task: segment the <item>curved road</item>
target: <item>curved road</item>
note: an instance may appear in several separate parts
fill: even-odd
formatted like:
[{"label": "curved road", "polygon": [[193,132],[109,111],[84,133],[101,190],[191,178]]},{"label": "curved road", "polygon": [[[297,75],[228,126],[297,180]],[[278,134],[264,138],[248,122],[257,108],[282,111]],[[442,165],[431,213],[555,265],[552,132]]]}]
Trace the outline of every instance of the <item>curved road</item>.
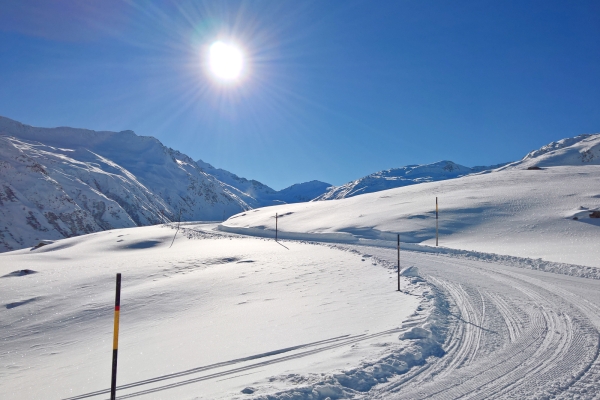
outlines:
[{"label": "curved road", "polygon": [[[390,399],[600,399],[600,280],[580,278],[482,261],[417,252],[403,251],[401,267],[418,266],[421,275],[449,306],[436,311],[445,313],[444,318],[450,321],[443,346],[445,355],[388,382],[378,385],[365,394],[363,398]],[[339,245],[373,255],[395,265],[396,249],[347,245]],[[213,226],[204,225],[202,231],[212,230]]]},{"label": "curved road", "polygon": [[[413,265],[419,268],[420,273],[450,304],[447,314],[451,322],[444,346],[446,355],[391,382],[379,386],[368,394],[368,398],[387,399],[491,399],[496,398],[533,399],[537,398],[580,399],[600,399],[600,281],[511,267],[485,262],[412,252],[402,254],[403,267]],[[369,253],[392,262],[396,260],[395,250],[376,248],[369,248]]]}]

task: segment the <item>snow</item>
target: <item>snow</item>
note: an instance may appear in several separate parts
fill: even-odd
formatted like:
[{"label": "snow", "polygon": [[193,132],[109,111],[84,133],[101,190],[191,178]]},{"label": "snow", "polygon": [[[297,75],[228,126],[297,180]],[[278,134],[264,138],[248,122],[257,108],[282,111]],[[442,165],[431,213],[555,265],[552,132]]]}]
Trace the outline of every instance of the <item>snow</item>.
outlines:
[{"label": "snow", "polygon": [[[112,230],[56,241],[34,250],[24,249],[0,255],[0,327],[1,391],[4,399],[37,398],[66,398],[106,389],[110,375],[115,274],[122,272],[121,323],[119,345],[119,386],[156,377],[156,382],[119,391],[120,396],[180,383],[176,389],[155,392],[157,397],[184,398],[201,394],[207,398],[231,398],[249,385],[262,386],[257,395],[280,390],[290,384],[287,380],[269,382],[267,378],[295,373],[324,373],[357,365],[368,355],[370,359],[387,356],[392,344],[400,354],[402,325],[427,299],[421,295],[423,284],[403,282],[414,294],[396,292],[396,275],[391,265],[353,251],[337,249],[324,245],[236,237],[195,231],[193,225],[184,225],[171,248],[169,246],[176,231],[162,226]],[[194,379],[216,372],[222,378],[193,383]],[[192,369],[198,371],[160,380],[166,375]],[[226,367],[213,365],[237,359]],[[421,319],[427,316],[426,310],[417,313]],[[406,364],[397,371],[404,372],[411,364]]]},{"label": "snow", "polygon": [[[3,398],[65,398],[72,399],[107,398],[111,359],[115,273],[124,274],[119,347],[118,398],[247,399],[259,400],[409,399],[597,399],[600,392],[600,247],[597,242],[600,218],[591,218],[600,208],[600,135],[584,135],[549,144],[515,163],[453,179],[418,184],[336,200],[282,205],[243,211],[220,224],[195,222],[108,230],[66,239],[35,241],[30,248],[0,254],[0,392]],[[151,191],[133,170],[95,151],[82,159],[77,146],[43,144],[12,136],[0,150],[16,155],[4,170],[12,169],[11,192],[3,191],[3,209],[16,214],[29,201],[33,211],[36,202],[27,181],[32,167],[46,186],[33,187],[50,193],[71,192],[94,173],[123,183],[126,190]],[[195,169],[193,162],[180,153],[170,151],[173,168]],[[401,234],[402,292],[397,292],[396,237]],[[435,246],[435,197],[440,204],[440,246]],[[82,214],[75,221],[86,221],[86,208],[76,199]],[[149,200],[135,209],[142,214],[154,203]],[[47,203],[70,210],[68,202]],[[42,157],[53,167],[35,166]],[[276,214],[279,242],[273,240]],[[97,188],[98,199],[107,196]],[[136,138],[126,131],[122,138]]]},{"label": "snow", "polygon": [[314,198],[315,201],[347,198],[366,193],[371,193],[394,188],[423,183],[450,179],[470,174],[489,170],[501,167],[504,164],[486,167],[480,166],[471,168],[457,164],[451,161],[445,160],[430,164],[412,165],[377,172],[340,186],[331,187],[326,192],[319,196]]},{"label": "snow", "polygon": [[600,165],[600,134],[585,134],[571,138],[567,138],[551,143],[529,153],[522,160],[506,165],[500,169],[506,169],[536,167],[565,166],[570,165],[574,166],[589,165]]},{"label": "snow", "polygon": [[38,128],[25,125],[0,116],[0,221],[0,252],[31,246],[43,239],[57,239],[115,228],[150,225],[179,219],[186,220],[221,220],[238,212],[262,205],[306,201],[324,192],[330,185],[316,181],[295,185],[278,192],[254,180],[250,181],[200,161],[196,162],[186,155],[164,146],[156,138],[139,136],[131,131],[115,132],[101,132],[71,128]]},{"label": "snow", "polygon": [[203,171],[215,177],[220,181],[252,197],[255,201],[254,206],[266,206],[284,203],[292,203],[309,201],[325,193],[332,185],[327,183],[315,180],[307,182],[296,184],[281,190],[277,191],[255,180],[250,180],[238,176],[228,171],[218,168],[213,167],[212,165],[201,160],[197,160],[196,163]]},{"label": "snow", "polygon": [[435,197],[439,202],[439,244],[446,248],[519,257],[600,268],[600,247],[597,242],[600,225],[600,219],[590,218],[591,210],[600,210],[600,165],[548,167],[538,170],[508,169],[490,173],[471,175],[450,180],[420,184],[338,200],[284,205],[253,210],[233,216],[223,223],[222,230],[261,235],[272,235],[275,227],[275,214],[279,213],[278,224],[280,237],[335,241],[395,246],[396,234],[400,234],[402,242],[424,246],[435,246]]}]

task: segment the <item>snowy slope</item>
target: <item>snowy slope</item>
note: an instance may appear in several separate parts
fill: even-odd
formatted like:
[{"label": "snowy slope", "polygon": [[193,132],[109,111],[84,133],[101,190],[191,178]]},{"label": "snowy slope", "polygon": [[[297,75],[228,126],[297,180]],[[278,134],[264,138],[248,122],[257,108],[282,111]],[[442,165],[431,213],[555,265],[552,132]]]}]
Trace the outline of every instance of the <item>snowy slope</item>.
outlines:
[{"label": "snowy slope", "polygon": [[427,182],[439,181],[453,178],[501,166],[469,168],[449,161],[441,161],[432,164],[416,165],[411,165],[378,172],[372,174],[340,186],[330,188],[323,194],[315,198],[314,201],[323,200],[341,199],[367,193],[377,192],[384,190]]},{"label": "snowy slope", "polygon": [[0,169],[0,199],[1,203],[0,251],[34,245],[40,239],[56,239],[113,228],[154,224],[179,218],[180,211],[182,220],[220,220],[224,217],[252,207],[244,200],[253,200],[246,195],[203,172],[192,159],[177,151],[167,148],[154,138],[138,136],[131,131],[117,132],[99,132],[70,128],[34,128],[0,116]]},{"label": "snowy slope", "polygon": [[566,138],[549,144],[537,150],[532,151],[521,160],[507,165],[500,169],[507,169],[537,167],[566,166],[565,165],[579,166],[584,165],[600,165],[600,134],[585,134],[570,138]]},{"label": "snowy slope", "polygon": [[213,167],[212,165],[201,160],[197,160],[196,163],[201,169],[203,171],[215,177],[220,181],[238,190],[248,196],[248,202],[256,206],[271,205],[268,201],[265,203],[265,198],[275,195],[277,192],[268,186],[261,183],[261,182],[240,177],[228,171],[218,168]]},{"label": "snowy slope", "polygon": [[280,237],[317,238],[353,243],[362,240],[378,240],[393,244],[399,232],[403,242],[435,245],[435,197],[439,198],[440,215],[439,219],[440,245],[451,248],[477,251],[600,267],[600,247],[597,242],[600,232],[600,219],[590,218],[591,210],[600,210],[600,165],[549,167],[538,171],[515,168],[484,174],[479,174],[443,181],[420,184],[338,200],[285,205],[253,210],[229,218],[221,229],[270,236],[275,228],[275,213],[279,214],[278,226]]},{"label": "snowy slope", "polygon": [[301,202],[306,202],[316,198],[325,193],[332,185],[321,181],[313,180],[313,181],[297,184],[296,184],[277,192],[273,199],[274,202],[294,203]]},{"label": "snowy slope", "polygon": [[308,182],[293,185],[287,188],[277,191],[255,180],[249,180],[238,176],[228,171],[221,169],[217,169],[210,164],[198,159],[196,163],[205,172],[216,177],[220,181],[225,183],[245,194],[249,196],[252,200],[245,200],[252,204],[258,206],[267,206],[276,204],[304,202],[309,201],[325,193],[331,186],[333,185],[315,180]]},{"label": "snowy slope", "polygon": [[[345,377],[346,386],[325,384],[313,385],[323,396],[311,399],[325,399],[328,394],[353,393],[352,386],[373,387],[380,378],[406,372],[411,366],[423,364],[430,351],[440,346],[431,339],[398,341],[398,336],[424,322],[430,313],[424,284],[403,279],[404,293],[395,292],[396,275],[390,264],[355,251],[344,251],[326,246],[242,238],[184,230],[170,247],[175,230],[159,226],[107,231],[66,239],[33,251],[23,250],[0,254],[0,391],[2,399],[61,399],[70,398],[105,399],[110,380],[115,273],[122,272],[118,376],[119,395],[152,399],[217,399],[248,398],[241,391],[261,380],[259,395],[294,382],[283,379],[293,373],[323,373],[360,366],[362,359],[383,360],[386,372],[376,368]],[[395,302],[394,313],[388,307]],[[402,328],[404,320],[412,321]]]},{"label": "snowy slope", "polygon": [[355,399],[596,399],[600,386],[600,312],[600,279],[584,279],[527,269],[527,259],[512,267],[484,259],[455,258],[412,251],[403,253],[402,293],[396,292],[396,250],[379,247],[327,245],[257,239],[214,233],[213,226],[187,223],[169,249],[175,230],[159,226],[106,231],[62,240],[32,251],[22,250],[0,254],[0,391],[3,399],[107,399],[111,361],[115,272],[123,273],[119,335],[118,398],[300,400]]}]

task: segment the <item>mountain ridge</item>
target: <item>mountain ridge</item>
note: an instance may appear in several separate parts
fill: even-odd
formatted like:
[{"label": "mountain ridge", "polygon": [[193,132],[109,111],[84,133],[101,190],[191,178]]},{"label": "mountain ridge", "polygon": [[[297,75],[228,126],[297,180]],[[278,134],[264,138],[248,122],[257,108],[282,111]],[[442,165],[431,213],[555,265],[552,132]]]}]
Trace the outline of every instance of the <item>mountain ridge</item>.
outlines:
[{"label": "mountain ridge", "polygon": [[318,201],[338,199],[400,187],[427,182],[431,182],[455,178],[473,173],[480,172],[505,165],[501,164],[495,166],[485,167],[468,167],[460,165],[448,160],[443,160],[434,163],[417,165],[419,164],[415,164],[379,171],[374,173],[342,185],[329,188],[327,192],[316,198],[312,201]]},{"label": "mountain ridge", "polygon": [[[31,246],[43,239],[54,240],[109,229],[148,225],[178,220],[222,220],[241,211],[272,204],[297,201],[294,197],[298,193],[278,192],[257,181],[241,178],[224,170],[218,170],[206,163],[199,164],[190,157],[164,145],[157,138],[137,135],[131,130],[112,132],[65,127],[49,128],[34,127],[0,116],[0,222],[0,252]],[[217,173],[225,182],[205,171]]]},{"label": "mountain ridge", "polygon": [[519,161],[491,166],[469,168],[447,160],[430,164],[405,166],[377,172],[338,187],[318,181],[300,183],[278,191],[255,180],[247,179],[199,160],[195,161],[187,155],[165,146],[156,138],[136,135],[133,131],[109,132],[66,127],[50,128],[37,128],[0,116],[0,252],[31,246],[43,239],[59,239],[103,230],[155,224],[178,220],[221,220],[249,209],[287,203],[326,200],[348,197],[404,186],[449,179],[472,174],[492,173],[514,169],[546,168],[556,165],[600,165],[600,134],[586,134],[553,142],[529,153]]}]

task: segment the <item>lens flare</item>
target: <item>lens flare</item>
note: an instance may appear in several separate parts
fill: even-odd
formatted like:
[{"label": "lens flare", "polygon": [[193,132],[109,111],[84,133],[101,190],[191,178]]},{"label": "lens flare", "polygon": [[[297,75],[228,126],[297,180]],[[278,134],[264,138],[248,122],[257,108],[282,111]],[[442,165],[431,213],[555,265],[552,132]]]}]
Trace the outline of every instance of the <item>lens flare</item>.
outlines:
[{"label": "lens flare", "polygon": [[211,45],[209,55],[209,63],[211,72],[218,78],[225,81],[233,81],[240,77],[244,66],[244,61],[242,52],[236,47],[221,41],[217,41]]}]

